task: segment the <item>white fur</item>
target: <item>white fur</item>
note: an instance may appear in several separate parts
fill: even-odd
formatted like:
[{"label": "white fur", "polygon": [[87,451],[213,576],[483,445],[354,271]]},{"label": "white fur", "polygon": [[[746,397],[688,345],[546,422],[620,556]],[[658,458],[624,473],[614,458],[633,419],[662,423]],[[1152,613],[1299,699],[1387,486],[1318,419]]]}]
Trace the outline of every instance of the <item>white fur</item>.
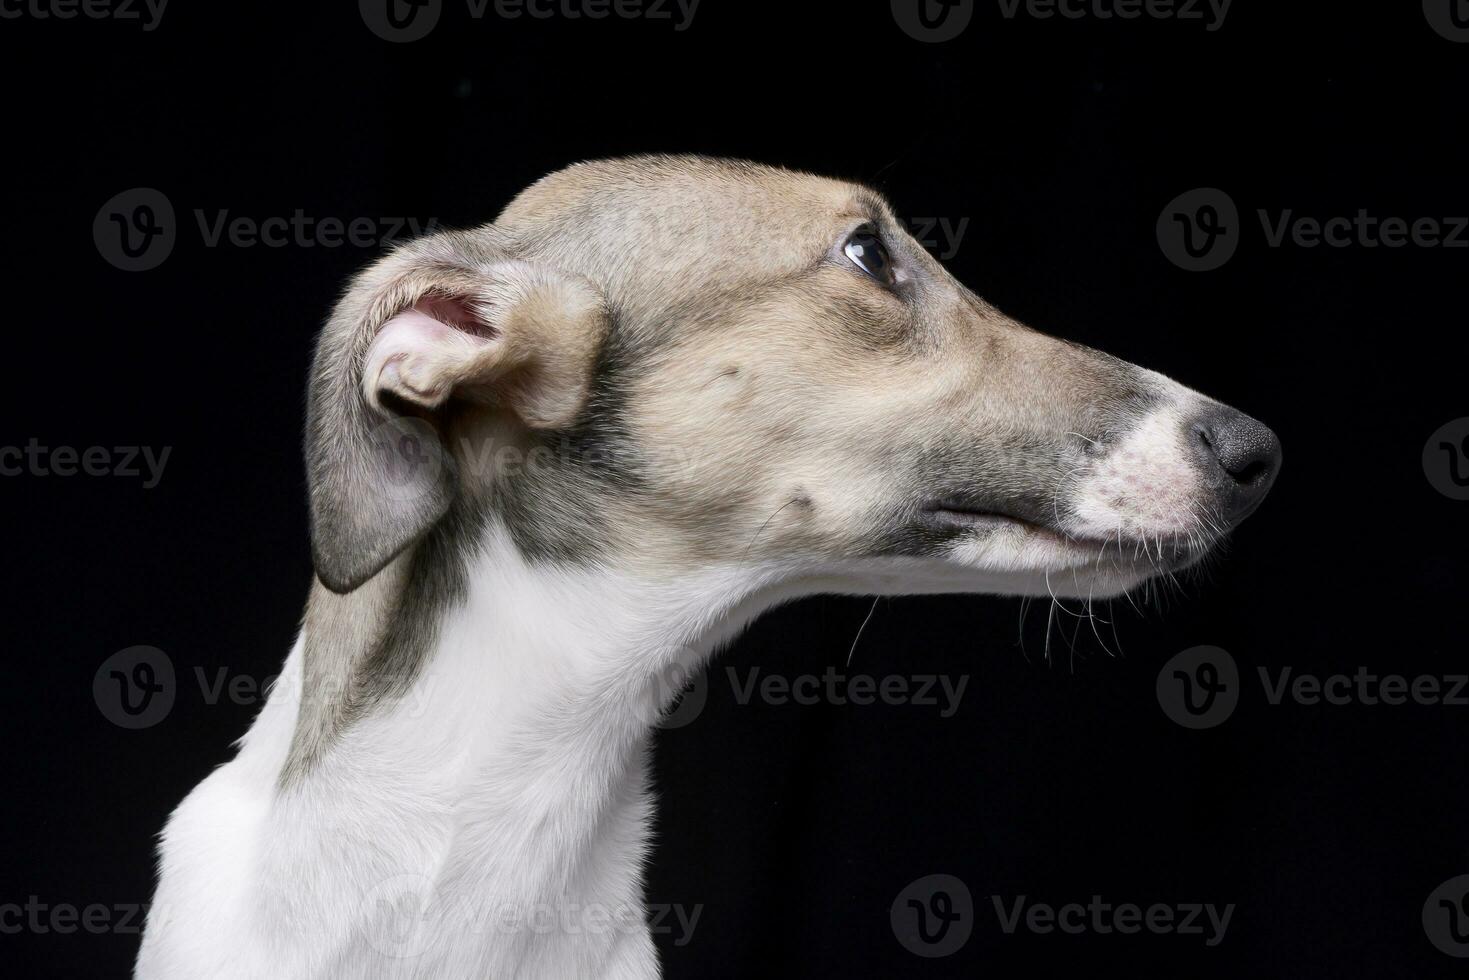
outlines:
[{"label": "white fur", "polygon": [[[1128,539],[1186,535],[1198,528],[1198,488],[1201,476],[1185,443],[1187,418],[1196,404],[1193,398],[1178,397],[1150,413],[1084,475],[1078,479],[1073,500],[1080,535],[1099,538],[1121,534]],[[1176,383],[1173,388],[1186,393]]]},{"label": "white fur", "polygon": [[278,794],[277,782],[297,718],[302,649],[298,639],[277,687],[232,761],[208,777],[176,810],[163,836],[161,879],[137,968],[139,978],[409,977],[650,978],[660,972],[643,914],[641,872],[652,814],[644,761],[650,724],[670,692],[666,679],[730,636],[761,608],[783,597],[752,570],[719,570],[675,582],[641,581],[629,573],[556,571],[526,565],[498,533],[473,571],[470,600],[447,617],[440,642],[406,695],[351,727],[301,784]]},{"label": "white fur", "polygon": [[[275,689],[233,759],[204,780],[175,811],[163,836],[161,877],[135,974],[144,980],[299,977],[388,978],[656,978],[660,969],[643,914],[642,875],[652,812],[645,761],[649,729],[684,675],[763,610],[795,596],[822,591],[880,594],[1027,590],[1008,573],[933,559],[869,560],[846,567],[760,568],[738,564],[662,581],[628,568],[573,571],[526,564],[503,532],[495,530],[471,571],[469,600],[446,616],[438,644],[407,692],[347,729],[298,786],[278,789],[300,705],[303,641],[297,640]],[[696,928],[698,895],[679,914]]]}]

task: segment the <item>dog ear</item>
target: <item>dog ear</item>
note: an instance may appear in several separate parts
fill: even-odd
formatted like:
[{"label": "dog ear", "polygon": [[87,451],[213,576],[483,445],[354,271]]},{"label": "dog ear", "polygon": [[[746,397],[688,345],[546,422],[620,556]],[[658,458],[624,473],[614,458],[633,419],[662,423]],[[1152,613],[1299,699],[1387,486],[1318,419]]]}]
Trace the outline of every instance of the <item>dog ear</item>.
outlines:
[{"label": "dog ear", "polygon": [[318,578],[333,592],[346,593],[358,587],[431,529],[449,509],[459,489],[459,465],[444,441],[449,401],[470,401],[515,414],[526,427],[545,429],[570,425],[586,401],[594,362],[607,330],[604,296],[590,281],[512,258],[497,244],[493,227],[470,233],[445,233],[407,245],[357,277],[318,339],[310,383],[306,441],[313,560]]}]

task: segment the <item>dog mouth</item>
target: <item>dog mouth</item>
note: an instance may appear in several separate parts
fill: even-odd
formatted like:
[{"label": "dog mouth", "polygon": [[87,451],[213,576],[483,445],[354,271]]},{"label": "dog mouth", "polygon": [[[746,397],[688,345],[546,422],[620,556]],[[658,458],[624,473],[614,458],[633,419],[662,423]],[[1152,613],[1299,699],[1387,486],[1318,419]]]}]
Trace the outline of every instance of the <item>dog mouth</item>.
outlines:
[{"label": "dog mouth", "polygon": [[920,507],[920,513],[925,523],[942,530],[963,531],[1000,530],[1008,528],[1047,533],[1054,533],[1034,522],[1017,516],[994,510],[974,508],[953,502],[940,500],[927,502]]},{"label": "dog mouth", "polygon": [[1078,533],[1062,526],[1059,520],[1047,520],[1035,515],[1023,515],[988,504],[980,505],[950,496],[926,500],[919,508],[920,520],[931,529],[947,535],[981,534],[986,535],[1010,534],[1043,541],[1067,551],[1082,552],[1097,560],[1132,560],[1162,569],[1177,569],[1192,564],[1208,553],[1218,542],[1219,536],[1168,532],[1153,534],[1129,533],[1120,529],[1113,534]]},{"label": "dog mouth", "polygon": [[1067,540],[1078,540],[1055,525],[990,506],[981,506],[954,498],[935,498],[925,502],[918,508],[921,520],[933,529],[951,533],[1016,531]]}]

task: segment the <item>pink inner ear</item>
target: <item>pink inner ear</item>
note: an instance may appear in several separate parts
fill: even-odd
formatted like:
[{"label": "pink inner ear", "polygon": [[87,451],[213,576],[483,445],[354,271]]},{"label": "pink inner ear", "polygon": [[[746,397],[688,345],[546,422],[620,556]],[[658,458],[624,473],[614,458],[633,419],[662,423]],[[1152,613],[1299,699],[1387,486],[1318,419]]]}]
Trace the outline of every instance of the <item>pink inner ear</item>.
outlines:
[{"label": "pink inner ear", "polygon": [[381,393],[388,392],[425,408],[436,408],[449,397],[462,374],[485,348],[491,347],[495,332],[470,315],[470,307],[450,299],[436,297],[430,301],[422,301],[392,317],[383,324],[369,349],[362,377],[363,393],[370,405],[382,410]]},{"label": "pink inner ear", "polygon": [[496,333],[495,329],[478,315],[471,304],[463,298],[439,293],[428,293],[414,305],[413,309],[468,334],[487,339],[493,338]]}]

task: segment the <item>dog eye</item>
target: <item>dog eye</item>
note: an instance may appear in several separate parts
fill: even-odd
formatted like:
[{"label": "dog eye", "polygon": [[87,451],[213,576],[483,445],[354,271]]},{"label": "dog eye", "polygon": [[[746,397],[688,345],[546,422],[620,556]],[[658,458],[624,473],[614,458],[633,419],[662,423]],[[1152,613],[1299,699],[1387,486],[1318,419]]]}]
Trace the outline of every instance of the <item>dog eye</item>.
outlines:
[{"label": "dog eye", "polygon": [[861,226],[851,236],[844,247],[844,252],[850,261],[880,283],[889,286],[893,285],[894,277],[891,258],[875,227],[869,224]]}]

